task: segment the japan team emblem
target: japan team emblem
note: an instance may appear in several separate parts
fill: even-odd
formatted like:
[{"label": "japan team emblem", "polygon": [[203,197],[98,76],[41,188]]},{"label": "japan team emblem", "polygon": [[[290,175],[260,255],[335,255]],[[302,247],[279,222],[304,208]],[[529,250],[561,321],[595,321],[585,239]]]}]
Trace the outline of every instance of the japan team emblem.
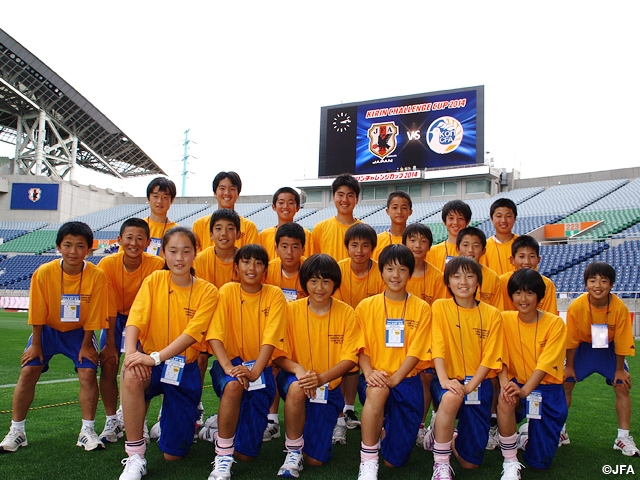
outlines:
[{"label": "japan team emblem", "polygon": [[372,124],[368,131],[369,145],[370,152],[382,160],[396,149],[398,129],[394,122],[387,122]]},{"label": "japan team emblem", "polygon": [[41,196],[42,192],[40,188],[30,188],[27,193],[29,200],[30,200],[35,203],[36,202],[40,200],[42,195]]}]

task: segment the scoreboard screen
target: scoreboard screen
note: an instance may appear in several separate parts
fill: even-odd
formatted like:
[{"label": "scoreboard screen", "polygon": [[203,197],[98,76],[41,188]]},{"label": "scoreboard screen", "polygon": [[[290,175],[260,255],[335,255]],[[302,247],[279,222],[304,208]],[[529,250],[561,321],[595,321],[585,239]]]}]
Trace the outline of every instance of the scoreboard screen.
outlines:
[{"label": "scoreboard screen", "polygon": [[318,177],[333,176],[343,173],[360,174],[391,172],[417,169],[451,167],[484,163],[484,86],[474,87],[322,107]]}]

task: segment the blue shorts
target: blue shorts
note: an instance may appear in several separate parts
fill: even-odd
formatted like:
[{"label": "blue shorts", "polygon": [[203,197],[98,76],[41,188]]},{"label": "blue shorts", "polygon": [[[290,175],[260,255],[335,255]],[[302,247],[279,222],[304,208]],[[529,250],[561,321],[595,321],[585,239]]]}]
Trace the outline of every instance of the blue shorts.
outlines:
[{"label": "blue shorts", "polygon": [[[399,467],[408,462],[415,443],[415,434],[419,429],[424,413],[424,393],[420,375],[404,378],[396,387],[389,389],[389,396],[385,405],[383,425],[385,436],[381,444],[381,452],[384,459],[395,467]],[[366,400],[366,381],[362,373],[359,379],[358,390],[362,405]]]},{"label": "blue shorts", "polygon": [[[275,379],[270,366],[263,370],[266,388],[244,392],[241,403],[239,420],[236,428],[235,443],[235,451],[249,457],[257,457],[261,449],[263,436],[267,423],[267,416],[276,392]],[[227,384],[232,381],[238,381],[236,378],[226,375],[216,359],[210,370],[212,385],[216,394],[221,398]],[[242,361],[239,356],[230,361],[235,366],[240,365]]]},{"label": "blue shorts", "polygon": [[[41,343],[44,360],[42,363],[37,357],[23,366],[44,366],[42,373],[48,371],[51,358],[57,354],[62,354],[74,362],[75,368],[91,368],[97,371],[97,365],[89,360],[84,358],[82,362],[78,362],[78,357],[84,338],[85,332],[82,328],[65,332],[61,332],[44,324],[42,332]],[[27,348],[32,345],[32,334],[28,339]],[[97,343],[94,335],[93,340],[93,347],[97,350]]]},{"label": "blue shorts", "polygon": [[[583,380],[592,374],[597,373],[601,375],[605,378],[608,385],[612,385],[617,365],[614,342],[611,341],[608,348],[592,348],[591,343],[581,342],[576,350],[574,360],[574,368],[578,382]],[[624,370],[629,370],[627,361],[625,359],[624,364]],[[573,379],[568,379],[567,382],[573,382]]]},{"label": "blue shorts", "polygon": [[[536,469],[546,469],[550,467],[558,446],[558,439],[563,426],[567,418],[568,410],[563,384],[550,384],[548,385],[538,385],[535,390],[542,394],[541,411],[541,419],[529,419],[528,424],[528,441],[523,458],[526,463]],[[516,423],[520,422],[526,418],[526,399],[520,399],[520,407],[516,413]],[[517,384],[522,388],[522,384]]]},{"label": "blue shorts", "polygon": [[[308,456],[324,463],[328,462],[332,457],[333,452],[332,435],[337,419],[344,407],[344,399],[339,387],[329,391],[327,404],[313,403],[307,398],[306,405],[306,419],[303,432],[304,442],[303,452]],[[292,383],[297,381],[297,377],[291,373],[280,371],[276,379],[279,392],[281,396],[286,402],[286,398],[289,388]]]},{"label": "blue shorts", "polygon": [[166,454],[183,457],[188,453],[194,436],[196,422],[199,416],[198,407],[202,391],[202,385],[197,362],[186,363],[179,385],[173,385],[161,382],[162,373],[164,366],[164,361],[161,365],[152,367],[151,385],[145,395],[145,402],[158,395],[163,394],[162,413],[160,420],[160,426],[162,433],[159,440],[159,449]]},{"label": "blue shorts", "polygon": [[[120,313],[118,313],[116,317],[115,331],[114,333],[116,350],[119,358],[121,354],[124,347],[122,339],[122,334],[126,327],[128,316]],[[104,349],[106,345],[107,329],[103,329],[101,332],[100,341],[100,350]]]},{"label": "blue shorts", "polygon": [[[458,434],[455,444],[456,451],[461,458],[467,462],[476,465],[480,465],[483,459],[489,433],[491,417],[491,410],[494,393],[494,389],[491,379],[485,379],[480,383],[479,393],[480,405],[470,405],[462,404],[457,414],[458,422],[457,426]],[[435,376],[431,384],[431,391],[434,405],[438,408],[443,396],[448,390],[443,389]]]}]

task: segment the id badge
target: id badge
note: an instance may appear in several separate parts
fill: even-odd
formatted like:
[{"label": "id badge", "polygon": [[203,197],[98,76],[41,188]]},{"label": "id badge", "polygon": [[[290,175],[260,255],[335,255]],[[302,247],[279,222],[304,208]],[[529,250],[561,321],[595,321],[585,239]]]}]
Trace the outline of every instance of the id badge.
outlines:
[{"label": "id badge", "polygon": [[179,355],[166,360],[164,364],[162,375],[160,382],[178,386],[180,383],[181,379],[184,369],[186,362],[186,357]]},{"label": "id badge", "polygon": [[541,414],[542,392],[535,390],[526,397],[526,417],[529,419],[541,419]]},{"label": "id badge", "polygon": [[609,344],[608,331],[608,324],[592,324],[591,326],[592,344],[592,348],[608,348]]},{"label": "id badge", "polygon": [[328,382],[320,386],[316,387],[315,398],[311,398],[310,401],[311,403],[328,404],[329,384]]},{"label": "id badge", "polygon": [[456,257],[449,255],[447,255],[445,259],[445,265],[449,263],[449,261],[450,261],[454,258]]},{"label": "id badge", "polygon": [[162,239],[158,238],[152,237],[149,245],[146,250],[146,253],[157,256],[159,257],[162,244]]},{"label": "id badge", "polygon": [[404,319],[386,319],[386,347],[404,347]]},{"label": "id badge", "polygon": [[[252,391],[261,389],[266,388],[264,373],[263,371],[259,378],[254,381],[249,383],[248,391]],[[245,366],[251,371],[255,364],[255,360],[244,362],[241,364]]]},{"label": "id badge", "polygon": [[121,340],[120,353],[125,353],[125,347],[126,331],[126,327],[122,332]]},{"label": "id badge", "polygon": [[[479,405],[480,403],[479,391],[481,384],[479,384],[473,391],[466,395],[464,401],[465,405]],[[471,376],[466,376],[465,378],[464,385],[468,384],[473,377]]]},{"label": "id badge", "polygon": [[80,295],[64,294],[61,299],[60,321],[67,323],[75,322],[76,323],[80,321]]},{"label": "id badge", "polygon": [[298,291],[295,289],[289,289],[283,288],[282,290],[287,301],[287,302],[291,302],[296,300],[297,299]]}]

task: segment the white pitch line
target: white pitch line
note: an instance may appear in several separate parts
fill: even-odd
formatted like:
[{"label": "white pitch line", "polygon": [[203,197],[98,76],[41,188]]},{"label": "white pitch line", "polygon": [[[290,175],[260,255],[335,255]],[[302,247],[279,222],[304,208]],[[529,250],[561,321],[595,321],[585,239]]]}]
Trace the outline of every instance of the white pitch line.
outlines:
[{"label": "white pitch line", "polygon": [[[38,384],[53,384],[58,383],[77,382],[78,380],[77,376],[76,378],[63,379],[53,380],[38,381]],[[18,385],[16,384],[8,384],[4,385],[0,385],[0,389],[9,388],[14,388]]]}]

